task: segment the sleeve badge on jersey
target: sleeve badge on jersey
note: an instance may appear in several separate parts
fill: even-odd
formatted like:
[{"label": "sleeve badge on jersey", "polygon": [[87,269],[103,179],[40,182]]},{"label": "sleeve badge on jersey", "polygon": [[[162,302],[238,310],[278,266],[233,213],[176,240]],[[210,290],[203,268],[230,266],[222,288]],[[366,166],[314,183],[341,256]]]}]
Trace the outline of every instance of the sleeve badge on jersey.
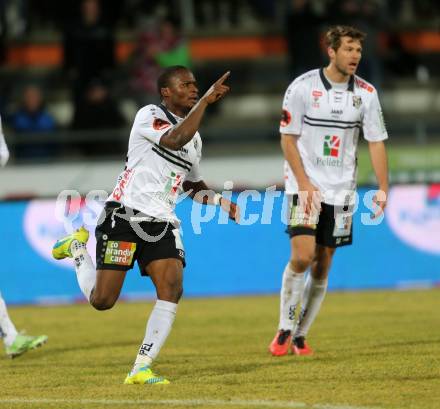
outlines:
[{"label": "sleeve badge on jersey", "polygon": [[283,110],[282,113],[280,124],[283,127],[285,127],[289,125],[291,121],[292,118],[290,113],[286,110]]},{"label": "sleeve badge on jersey", "polygon": [[164,120],[159,118],[155,118],[153,124],[153,128],[156,130],[161,130],[166,128],[172,125],[168,122]]}]

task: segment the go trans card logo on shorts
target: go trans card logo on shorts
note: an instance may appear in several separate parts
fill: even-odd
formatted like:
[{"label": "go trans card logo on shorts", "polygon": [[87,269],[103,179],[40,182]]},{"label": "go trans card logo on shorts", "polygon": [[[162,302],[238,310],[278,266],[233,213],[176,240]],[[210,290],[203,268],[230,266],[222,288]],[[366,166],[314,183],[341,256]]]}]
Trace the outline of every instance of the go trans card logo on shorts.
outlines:
[{"label": "go trans card logo on shorts", "polygon": [[105,251],[104,264],[112,264],[128,266],[131,265],[136,247],[136,243],[127,242],[121,241],[108,241],[107,246]]}]

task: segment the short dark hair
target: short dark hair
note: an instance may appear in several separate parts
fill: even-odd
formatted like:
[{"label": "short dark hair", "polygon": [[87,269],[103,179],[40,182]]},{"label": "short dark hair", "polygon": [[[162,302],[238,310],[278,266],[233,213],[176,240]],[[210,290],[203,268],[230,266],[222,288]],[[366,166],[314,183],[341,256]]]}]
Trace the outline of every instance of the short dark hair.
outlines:
[{"label": "short dark hair", "polygon": [[170,84],[170,80],[179,72],[185,71],[189,71],[190,70],[186,67],[181,65],[174,65],[176,66],[172,66],[165,68],[159,76],[157,80],[157,89],[160,96],[162,97],[161,90],[163,88],[167,88]]},{"label": "short dark hair", "polygon": [[359,40],[362,44],[366,36],[365,33],[351,26],[338,25],[332,27],[327,31],[326,36],[326,43],[327,47],[332,47],[336,52],[341,45],[341,38],[346,36],[351,38],[355,40]]}]

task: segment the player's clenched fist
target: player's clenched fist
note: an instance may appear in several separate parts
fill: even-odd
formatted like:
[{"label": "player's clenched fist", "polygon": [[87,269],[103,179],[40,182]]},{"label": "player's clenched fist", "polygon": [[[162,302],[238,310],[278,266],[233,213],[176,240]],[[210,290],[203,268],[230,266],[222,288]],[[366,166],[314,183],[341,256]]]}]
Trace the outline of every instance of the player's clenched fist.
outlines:
[{"label": "player's clenched fist", "polygon": [[203,99],[209,104],[211,104],[217,101],[225,95],[230,89],[230,87],[226,85],[224,85],[224,81],[230,76],[230,71],[228,71],[214,83],[203,96],[202,99]]}]

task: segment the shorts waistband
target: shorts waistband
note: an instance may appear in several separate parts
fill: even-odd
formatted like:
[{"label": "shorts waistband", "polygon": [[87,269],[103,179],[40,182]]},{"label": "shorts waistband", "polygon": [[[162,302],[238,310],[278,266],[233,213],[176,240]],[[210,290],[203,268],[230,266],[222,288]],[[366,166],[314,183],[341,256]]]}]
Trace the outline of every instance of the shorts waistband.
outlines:
[{"label": "shorts waistband", "polygon": [[105,203],[105,207],[109,209],[118,210],[123,210],[127,216],[127,210],[134,216],[129,216],[129,222],[149,222],[166,223],[169,221],[147,215],[136,209],[131,208],[126,206],[118,202],[110,201]]}]

